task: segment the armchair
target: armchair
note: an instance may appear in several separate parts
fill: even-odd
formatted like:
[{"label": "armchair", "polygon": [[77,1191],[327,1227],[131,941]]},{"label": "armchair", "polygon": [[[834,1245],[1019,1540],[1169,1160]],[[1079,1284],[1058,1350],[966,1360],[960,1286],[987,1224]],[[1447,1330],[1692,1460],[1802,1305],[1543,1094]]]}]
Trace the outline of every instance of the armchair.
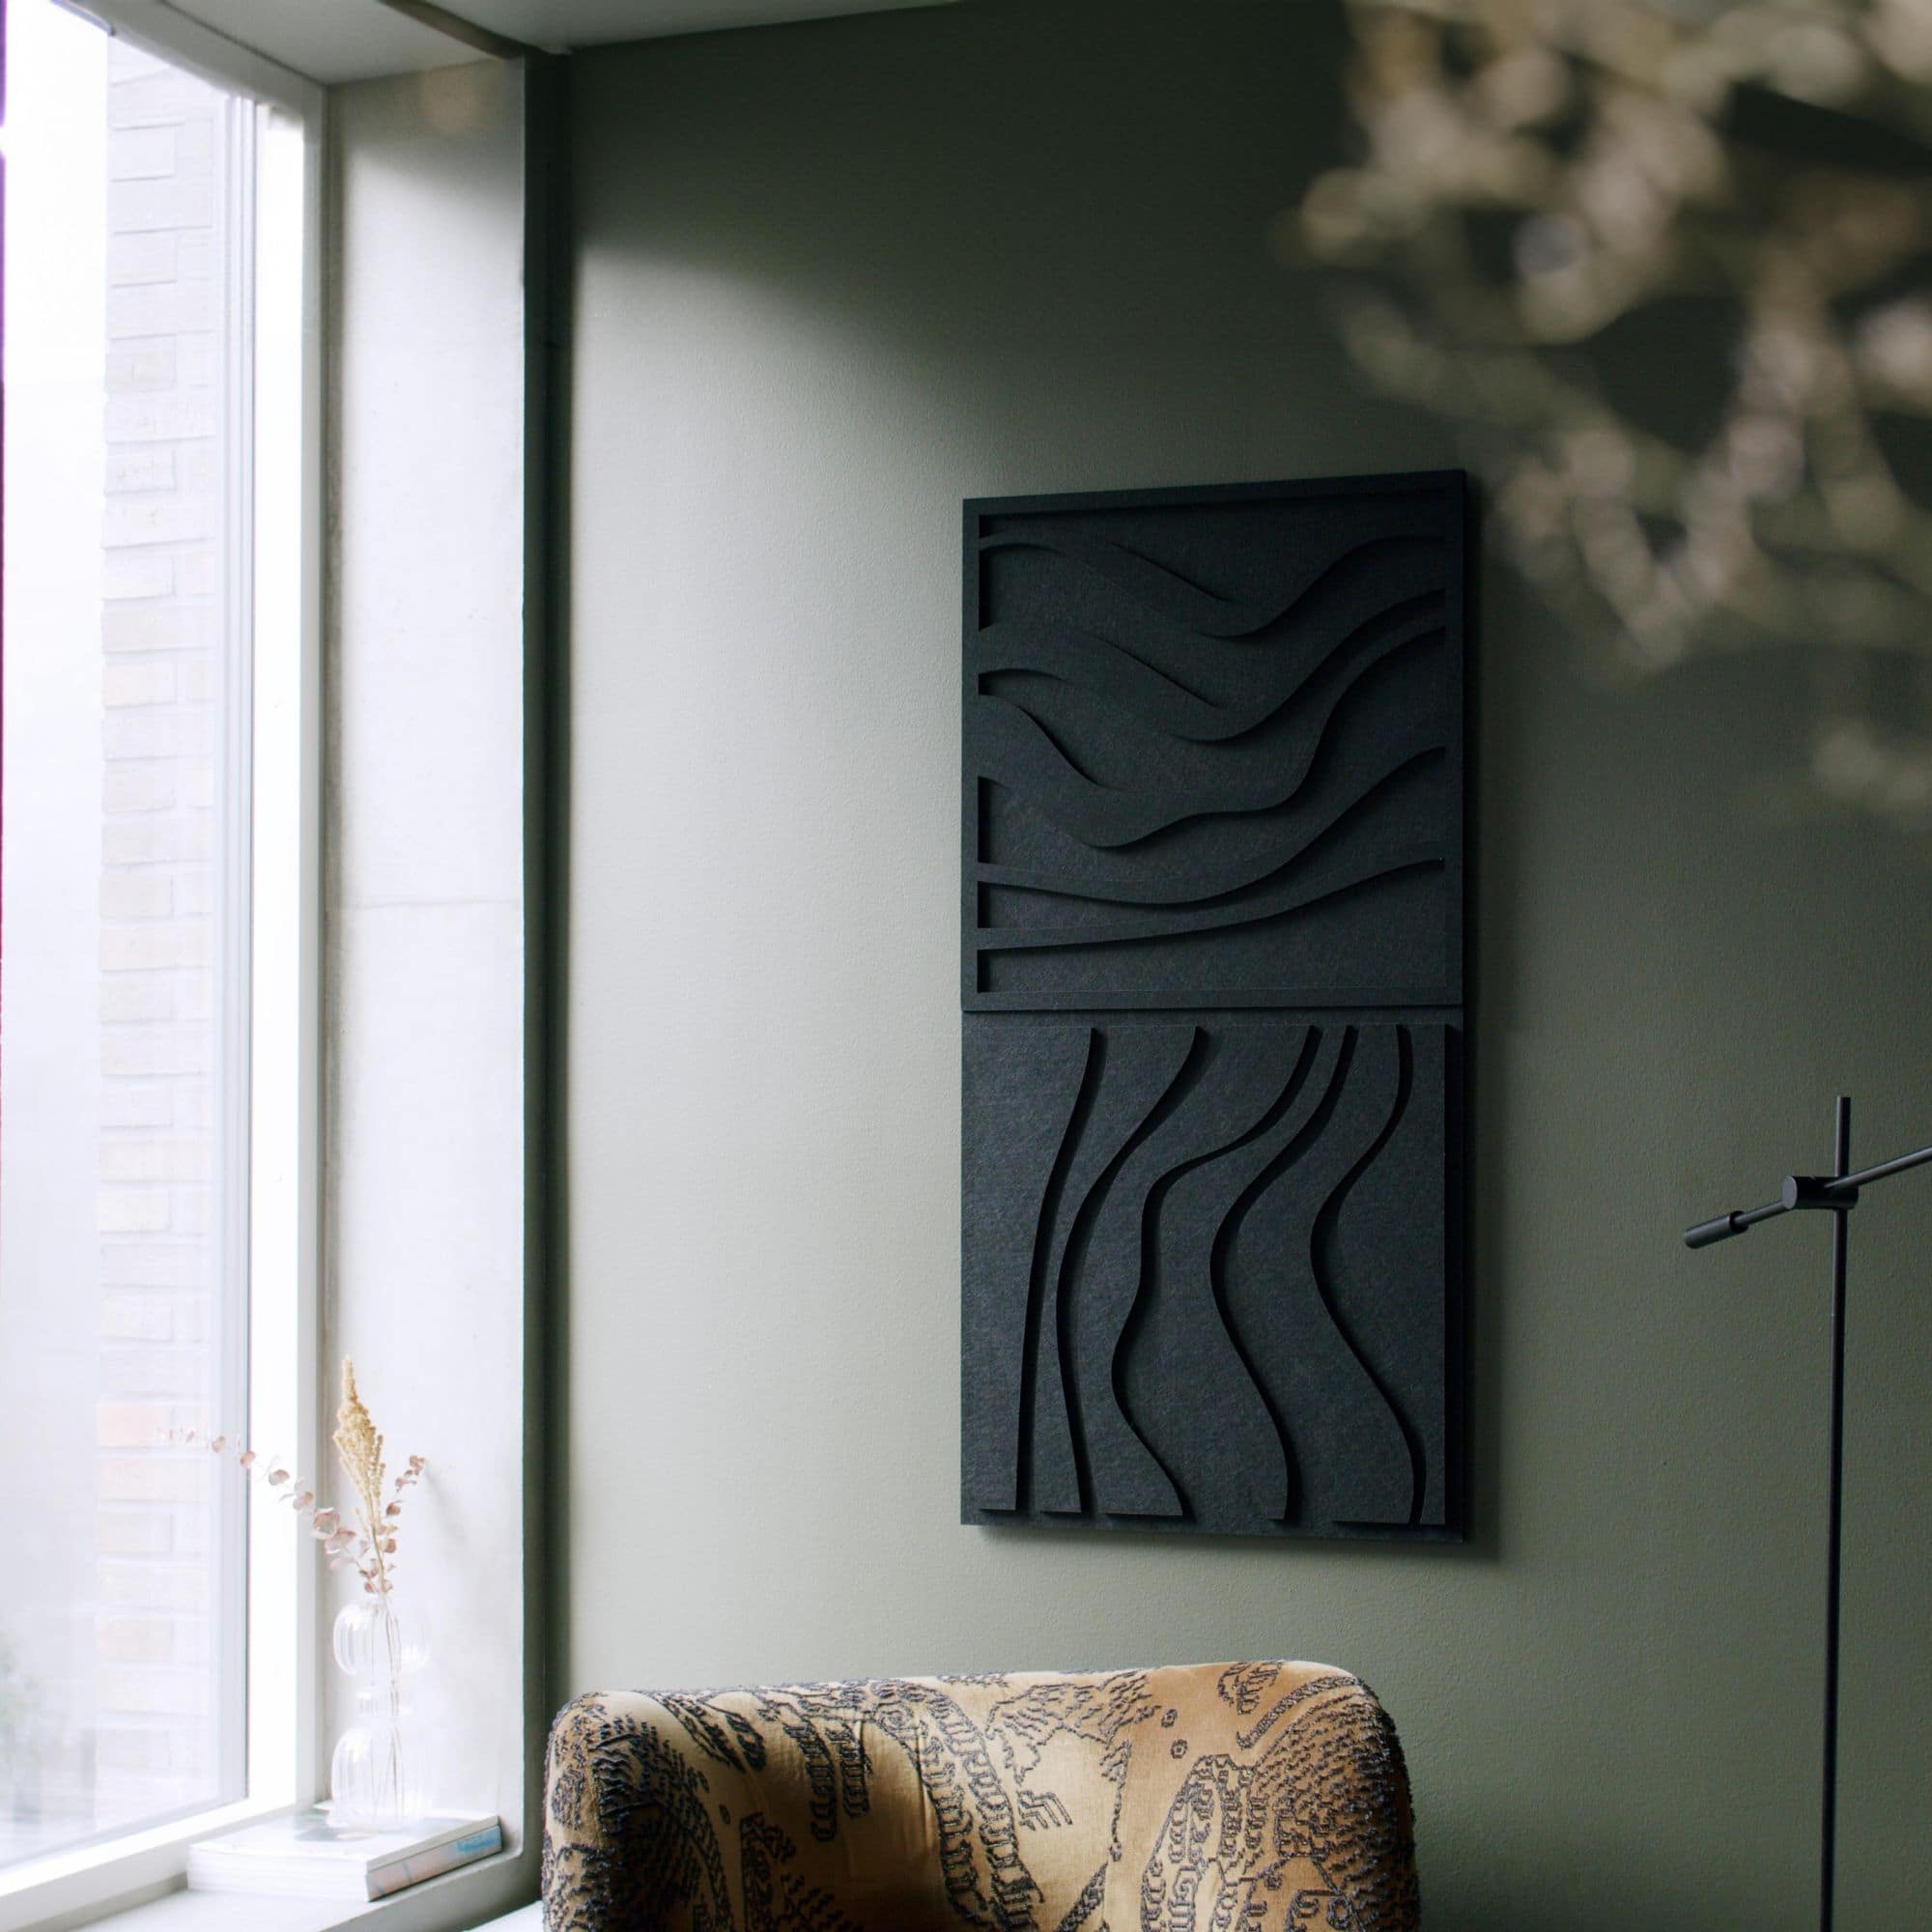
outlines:
[{"label": "armchair", "polygon": [[543,1882],[548,1932],[1415,1932],[1418,1912],[1408,1789],[1394,1726],[1358,1678],[1315,1664],[1264,1662],[1130,1671],[882,1680],[713,1691],[589,1694],[567,1705],[553,1726],[548,1762]]}]

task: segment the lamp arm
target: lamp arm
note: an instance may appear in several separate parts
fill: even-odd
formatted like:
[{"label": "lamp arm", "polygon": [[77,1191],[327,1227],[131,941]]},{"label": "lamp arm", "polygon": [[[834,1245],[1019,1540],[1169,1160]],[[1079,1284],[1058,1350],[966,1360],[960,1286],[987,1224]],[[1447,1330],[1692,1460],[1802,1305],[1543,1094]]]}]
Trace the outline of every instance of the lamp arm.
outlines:
[{"label": "lamp arm", "polygon": [[1787,1176],[1779,1200],[1748,1210],[1735,1210],[1686,1229],[1682,1239],[1689,1248],[1701,1248],[1745,1233],[1757,1223],[1790,1211],[1806,1208],[1844,1211],[1857,1205],[1861,1188],[1932,1162],[1932,1145],[1841,1177]]}]

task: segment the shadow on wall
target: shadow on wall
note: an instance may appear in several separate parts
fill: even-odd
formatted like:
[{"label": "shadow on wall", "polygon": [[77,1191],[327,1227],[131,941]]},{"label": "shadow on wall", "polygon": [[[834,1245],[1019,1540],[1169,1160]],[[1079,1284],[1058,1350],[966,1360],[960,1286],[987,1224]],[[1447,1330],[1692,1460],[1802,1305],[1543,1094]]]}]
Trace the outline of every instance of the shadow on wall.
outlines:
[{"label": "shadow on wall", "polygon": [[1350,0],[1348,98],[1356,159],[1321,175],[1275,232],[1282,260],[1342,269],[1333,313],[1351,358],[1376,387],[1451,422],[1492,495],[1491,538],[1613,666],[1644,676],[1708,652],[1787,643],[1821,651],[1809,773],[1817,790],[1918,831],[1932,830],[1932,11],[1917,0],[1860,5],[1651,4],[1651,0],[1441,0],[1415,8]]}]

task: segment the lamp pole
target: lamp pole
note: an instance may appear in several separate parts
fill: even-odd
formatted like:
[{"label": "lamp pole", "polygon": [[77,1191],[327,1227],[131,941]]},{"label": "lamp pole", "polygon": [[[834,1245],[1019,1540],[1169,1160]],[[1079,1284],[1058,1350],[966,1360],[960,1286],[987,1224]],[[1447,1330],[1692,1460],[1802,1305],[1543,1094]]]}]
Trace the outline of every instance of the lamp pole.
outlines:
[{"label": "lamp pole", "polygon": [[1833,1171],[1830,1177],[1787,1175],[1777,1201],[1756,1208],[1729,1212],[1685,1230],[1686,1246],[1701,1248],[1747,1232],[1757,1223],[1793,1210],[1823,1210],[1832,1212],[1831,1377],[1824,1730],[1820,1855],[1819,1932],[1831,1932],[1833,1925],[1841,1609],[1841,1555],[1845,1348],[1849,1214],[1864,1186],[1932,1162],[1932,1145],[1855,1173],[1850,1168],[1851,1101],[1841,1094],[1834,1102]]}]

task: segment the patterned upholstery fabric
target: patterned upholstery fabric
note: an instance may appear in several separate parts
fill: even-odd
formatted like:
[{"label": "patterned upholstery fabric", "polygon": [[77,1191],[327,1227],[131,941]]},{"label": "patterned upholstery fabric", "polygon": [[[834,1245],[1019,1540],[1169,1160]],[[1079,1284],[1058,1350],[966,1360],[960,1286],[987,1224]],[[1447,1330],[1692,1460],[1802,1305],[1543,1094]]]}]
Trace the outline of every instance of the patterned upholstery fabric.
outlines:
[{"label": "patterned upholstery fabric", "polygon": [[1407,1784],[1394,1726],[1358,1678],[1315,1664],[1269,1662],[1117,1672],[878,1681],[687,1693],[588,1694],[566,1707],[552,1729],[543,1876],[548,1932],[1278,1932],[1278,1928],[1411,1932],[1419,1920]]}]

